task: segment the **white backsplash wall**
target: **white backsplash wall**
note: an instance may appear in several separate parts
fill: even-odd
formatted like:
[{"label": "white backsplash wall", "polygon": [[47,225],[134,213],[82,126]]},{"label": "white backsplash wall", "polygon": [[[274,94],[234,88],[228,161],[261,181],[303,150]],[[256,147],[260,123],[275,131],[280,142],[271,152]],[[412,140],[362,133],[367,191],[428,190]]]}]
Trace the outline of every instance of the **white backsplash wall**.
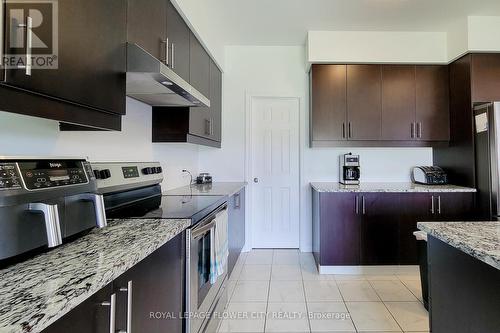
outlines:
[{"label": "white backsplash wall", "polygon": [[153,144],[151,138],[151,107],[127,97],[127,114],[123,119],[121,132],[96,131],[86,132],[59,132],[59,122],[8,113],[0,112],[0,155],[73,156],[82,156],[87,157],[92,161],[160,161],[165,172],[164,174],[165,180],[162,187],[166,190],[189,184],[189,178],[180,171],[186,168],[195,175],[198,171],[199,147],[191,144]]}]

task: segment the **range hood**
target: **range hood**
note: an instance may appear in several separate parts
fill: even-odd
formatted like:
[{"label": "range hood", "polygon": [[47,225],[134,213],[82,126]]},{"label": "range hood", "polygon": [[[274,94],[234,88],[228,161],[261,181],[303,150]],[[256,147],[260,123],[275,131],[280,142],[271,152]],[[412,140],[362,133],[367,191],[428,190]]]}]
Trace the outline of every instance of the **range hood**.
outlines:
[{"label": "range hood", "polygon": [[186,106],[190,107],[195,106],[203,106],[210,107],[210,100],[194,88],[177,74],[170,68],[162,62],[137,45],[132,43],[127,43],[127,73],[126,92],[128,96],[152,106],[172,106],[179,107]]}]

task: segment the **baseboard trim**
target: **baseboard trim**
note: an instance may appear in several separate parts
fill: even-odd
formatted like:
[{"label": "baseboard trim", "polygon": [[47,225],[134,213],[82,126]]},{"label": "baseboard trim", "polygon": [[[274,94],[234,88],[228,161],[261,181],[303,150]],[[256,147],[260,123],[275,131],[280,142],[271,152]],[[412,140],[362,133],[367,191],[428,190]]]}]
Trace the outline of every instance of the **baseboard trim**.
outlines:
[{"label": "baseboard trim", "polygon": [[333,274],[344,275],[370,275],[368,274],[386,275],[397,274],[395,275],[415,274],[419,273],[419,265],[381,265],[379,266],[318,266],[319,274],[329,275]]}]

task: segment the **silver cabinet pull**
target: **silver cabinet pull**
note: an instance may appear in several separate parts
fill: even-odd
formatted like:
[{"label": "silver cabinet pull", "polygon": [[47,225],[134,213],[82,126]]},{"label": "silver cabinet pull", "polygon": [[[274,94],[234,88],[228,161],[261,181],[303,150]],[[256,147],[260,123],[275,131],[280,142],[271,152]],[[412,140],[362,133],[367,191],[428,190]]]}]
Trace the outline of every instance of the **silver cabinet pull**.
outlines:
[{"label": "silver cabinet pull", "polygon": [[32,36],[33,22],[32,17],[28,16],[26,18],[26,23],[18,24],[18,27],[27,29],[26,30],[26,61],[25,65],[18,66],[18,68],[23,68],[25,69],[25,73],[27,76],[31,76],[32,66],[32,43],[33,39]]},{"label": "silver cabinet pull", "polygon": [[342,137],[344,140],[345,136],[345,123],[342,123]]},{"label": "silver cabinet pull", "polygon": [[210,135],[212,136],[214,135],[214,131],[213,118],[211,118],[210,121]]},{"label": "silver cabinet pull", "polygon": [[438,214],[441,215],[441,198],[442,197],[438,196]]},{"label": "silver cabinet pull", "polygon": [[362,213],[364,216],[366,212],[365,207],[365,198],[366,197],[362,196]]},{"label": "silver cabinet pull", "polygon": [[239,193],[234,195],[234,201],[235,209],[240,209],[241,207],[241,197]]},{"label": "silver cabinet pull", "polygon": [[349,122],[348,125],[348,138],[351,138],[352,137],[351,122]]},{"label": "silver cabinet pull", "polygon": [[417,138],[421,138],[422,136],[422,125],[419,121],[417,124]]},{"label": "silver cabinet pull", "polygon": [[415,138],[415,123],[412,122],[411,125],[411,137],[412,139]]},{"label": "silver cabinet pull", "polygon": [[106,301],[101,303],[102,306],[110,307],[109,326],[109,333],[116,333],[116,294],[112,294],[109,302]]},{"label": "silver cabinet pull", "polygon": [[126,333],[132,333],[132,321],[133,301],[133,297],[132,299],[133,291],[133,283],[132,281],[128,281],[127,288],[121,288],[125,290],[122,290],[127,292],[127,321],[126,319],[127,324]]},{"label": "silver cabinet pull", "polygon": [[168,36],[166,39],[161,41],[162,44],[164,44],[165,57],[163,61],[168,67],[169,65],[169,41]]},{"label": "silver cabinet pull", "polygon": [[47,235],[48,245],[51,248],[56,247],[62,244],[62,237],[60,225],[60,221],[58,209],[58,205],[56,204],[52,205],[43,203],[30,203],[27,210],[34,212],[41,212],[44,216],[46,231]]},{"label": "silver cabinet pull", "polygon": [[175,67],[175,45],[173,42],[171,45],[171,68],[174,69]]},{"label": "silver cabinet pull", "polygon": [[355,213],[358,214],[359,214],[359,196],[356,196],[355,199]]},{"label": "silver cabinet pull", "polygon": [[435,214],[435,209],[434,200],[434,196],[432,196],[431,199],[431,213],[434,214]]},{"label": "silver cabinet pull", "polygon": [[95,212],[96,220],[96,224],[98,228],[103,228],[107,226],[107,221],[104,202],[103,195],[91,193],[85,193],[77,196],[77,198],[83,201],[88,201],[93,203]]}]

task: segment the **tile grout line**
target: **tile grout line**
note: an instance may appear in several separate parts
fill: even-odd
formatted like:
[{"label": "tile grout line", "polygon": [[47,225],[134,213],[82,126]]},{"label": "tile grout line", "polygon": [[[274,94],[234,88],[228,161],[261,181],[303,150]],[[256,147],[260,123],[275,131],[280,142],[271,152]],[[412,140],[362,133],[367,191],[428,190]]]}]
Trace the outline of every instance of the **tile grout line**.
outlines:
[{"label": "tile grout line", "polygon": [[269,278],[268,287],[267,299],[265,312],[263,333],[265,333],[267,330],[267,321],[269,306],[269,302],[271,287],[272,273],[273,269],[274,257],[275,250],[273,248],[271,266]]},{"label": "tile grout line", "polygon": [[389,309],[385,303],[385,301],[383,301],[381,297],[377,291],[373,286],[371,282],[372,281],[368,281],[372,288],[375,292],[379,298],[380,298],[383,305],[389,313],[398,326],[401,330],[401,332],[405,332],[404,331],[400,324],[396,319],[392,312]]},{"label": "tile grout line", "polygon": [[359,331],[353,319],[352,320],[352,316],[348,307],[345,299],[338,284],[338,282],[334,274],[334,280],[337,287],[341,296],[343,303],[349,315],[351,321],[354,327],[356,332],[360,332]]},{"label": "tile grout line", "polygon": [[305,291],[305,284],[303,275],[302,270],[302,264],[300,256],[300,252],[298,255],[300,273],[301,277],[302,286],[304,298],[306,309],[306,314],[309,328],[309,332],[312,332],[312,327],[310,318],[309,314],[309,310],[306,292]]}]

